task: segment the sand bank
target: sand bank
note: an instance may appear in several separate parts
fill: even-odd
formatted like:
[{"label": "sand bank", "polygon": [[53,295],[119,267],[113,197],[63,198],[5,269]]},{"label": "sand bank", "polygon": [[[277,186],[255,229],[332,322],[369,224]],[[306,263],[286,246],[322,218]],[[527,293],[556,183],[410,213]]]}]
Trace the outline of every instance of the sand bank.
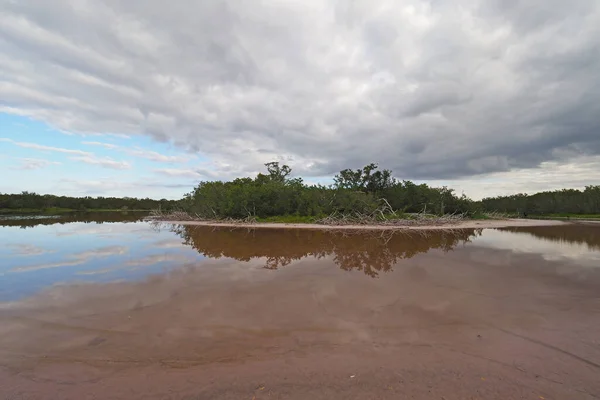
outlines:
[{"label": "sand bank", "polygon": [[455,223],[439,225],[417,225],[413,226],[407,225],[329,225],[302,223],[238,223],[207,221],[156,221],[159,222],[182,225],[191,225],[221,227],[269,229],[280,229],[284,228],[293,229],[311,229],[334,230],[405,230],[462,229],[493,228],[520,227],[543,226],[553,226],[566,224],[566,222],[551,220],[508,219],[507,219],[500,220],[466,220]]}]

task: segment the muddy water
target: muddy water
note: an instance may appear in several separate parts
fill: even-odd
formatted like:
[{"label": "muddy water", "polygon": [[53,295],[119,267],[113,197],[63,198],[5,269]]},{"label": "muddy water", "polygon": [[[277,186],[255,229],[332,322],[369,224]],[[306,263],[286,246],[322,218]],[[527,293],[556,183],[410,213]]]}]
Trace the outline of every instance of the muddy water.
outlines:
[{"label": "muddy water", "polygon": [[0,399],[399,399],[591,399],[600,397],[600,226],[589,225],[381,234],[340,233],[301,230],[232,230],[201,227],[164,226],[158,229],[140,221],[102,223],[98,221],[35,225],[25,230],[13,225],[0,227]]}]

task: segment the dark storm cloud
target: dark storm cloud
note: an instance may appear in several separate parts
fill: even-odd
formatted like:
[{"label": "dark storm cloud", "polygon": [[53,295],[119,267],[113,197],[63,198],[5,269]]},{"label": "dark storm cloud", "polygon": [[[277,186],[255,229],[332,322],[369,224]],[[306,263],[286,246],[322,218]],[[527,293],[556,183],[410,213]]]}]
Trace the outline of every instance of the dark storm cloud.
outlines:
[{"label": "dark storm cloud", "polygon": [[62,0],[54,2],[4,1],[0,4],[0,105],[6,111],[30,115],[69,132],[144,134],[206,155],[226,177],[258,171],[263,163],[277,158],[292,165],[297,173],[321,177],[347,167],[358,167],[374,161],[405,178],[447,179],[537,166],[548,161],[567,162],[570,158],[600,154],[600,4],[596,0],[426,1],[353,1],[257,2],[198,1]]}]

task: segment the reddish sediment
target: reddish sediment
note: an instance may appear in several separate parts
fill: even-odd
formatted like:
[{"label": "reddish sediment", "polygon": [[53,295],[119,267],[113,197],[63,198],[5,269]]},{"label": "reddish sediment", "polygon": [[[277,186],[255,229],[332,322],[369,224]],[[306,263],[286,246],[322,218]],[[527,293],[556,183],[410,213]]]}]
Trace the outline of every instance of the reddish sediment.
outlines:
[{"label": "reddish sediment", "polygon": [[60,286],[33,297],[0,307],[0,397],[8,399],[357,399],[591,399],[600,397],[600,326],[599,273],[560,261],[546,261],[543,256],[467,246],[447,253],[437,249],[397,263],[391,272],[372,278],[358,271],[349,272],[338,269],[330,257],[302,259],[274,272],[261,267],[263,260],[241,263],[228,259],[192,265],[139,282]]}]

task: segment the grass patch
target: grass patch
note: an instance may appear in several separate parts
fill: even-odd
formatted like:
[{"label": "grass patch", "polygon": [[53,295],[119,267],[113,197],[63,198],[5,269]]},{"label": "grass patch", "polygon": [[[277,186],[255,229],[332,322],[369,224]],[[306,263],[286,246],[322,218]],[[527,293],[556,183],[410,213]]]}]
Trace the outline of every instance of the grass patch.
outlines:
[{"label": "grass patch", "polygon": [[495,219],[493,218],[487,214],[483,213],[479,213],[471,216],[470,218],[474,220],[488,220]]},{"label": "grass patch", "polygon": [[494,220],[510,218],[515,218],[519,216],[505,213],[491,212],[477,212],[469,217],[470,219],[477,220]]},{"label": "grass patch", "polygon": [[266,223],[314,223],[322,217],[314,216],[305,216],[289,215],[284,216],[274,216],[262,218],[257,218],[257,222]]},{"label": "grass patch", "polygon": [[148,212],[148,213],[152,210],[134,209],[86,209],[81,212]]}]

